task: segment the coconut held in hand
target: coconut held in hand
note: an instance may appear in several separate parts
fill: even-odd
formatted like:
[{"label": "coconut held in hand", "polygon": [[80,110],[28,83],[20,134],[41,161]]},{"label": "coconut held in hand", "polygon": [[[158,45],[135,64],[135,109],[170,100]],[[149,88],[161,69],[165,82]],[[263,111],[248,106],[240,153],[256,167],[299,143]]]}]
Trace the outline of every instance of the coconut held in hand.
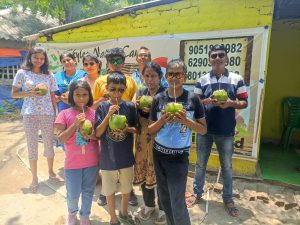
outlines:
[{"label": "coconut held in hand", "polygon": [[118,129],[121,130],[125,128],[127,120],[125,116],[123,115],[118,115],[114,114],[110,117],[109,121],[109,125],[110,129],[114,130]]},{"label": "coconut held in hand", "polygon": [[61,95],[63,98],[68,98],[69,94],[69,91],[67,91]]},{"label": "coconut held in hand", "polygon": [[222,89],[223,90],[218,90],[214,91],[211,97],[213,99],[215,99],[219,102],[226,102],[228,98],[228,95],[226,91]]},{"label": "coconut held in hand", "polygon": [[182,109],[183,109],[183,105],[180,103],[171,102],[167,104],[165,108],[165,111],[171,113],[173,115],[177,114],[176,113]]},{"label": "coconut held in hand", "polygon": [[37,84],[35,87],[35,91],[40,91],[41,95],[46,95],[48,92],[48,87],[44,84]]},{"label": "coconut held in hand", "polygon": [[151,104],[152,104],[153,98],[152,96],[143,95],[139,100],[139,108],[141,109],[146,108],[150,108]]},{"label": "coconut held in hand", "polygon": [[92,127],[92,123],[91,121],[86,119],[83,123],[81,127],[80,128],[80,133],[87,136],[91,135],[93,130]]}]

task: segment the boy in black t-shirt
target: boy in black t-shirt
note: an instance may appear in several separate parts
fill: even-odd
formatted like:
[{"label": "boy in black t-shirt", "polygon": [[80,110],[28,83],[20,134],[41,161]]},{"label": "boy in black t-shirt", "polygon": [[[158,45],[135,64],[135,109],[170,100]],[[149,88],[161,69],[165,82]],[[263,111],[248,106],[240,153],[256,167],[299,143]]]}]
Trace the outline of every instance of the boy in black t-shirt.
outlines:
[{"label": "boy in black t-shirt", "polygon": [[[169,84],[169,88],[165,91],[158,94],[154,98],[150,112],[150,119],[153,123],[149,125],[149,133],[156,134],[153,150],[154,161],[158,192],[162,207],[166,214],[167,222],[168,225],[190,225],[190,220],[185,201],[185,193],[188,170],[188,158],[190,146],[190,141],[191,129],[199,133],[206,134],[206,124],[204,116],[204,110],[199,98],[195,94],[183,89],[183,84],[186,79],[186,67],[183,61],[176,59],[169,62],[167,68],[166,78]],[[171,102],[181,103],[183,108],[174,115],[170,112],[166,112],[166,105]]]},{"label": "boy in black t-shirt", "polygon": [[[120,224],[115,212],[115,192],[120,191],[122,194],[121,209],[119,215],[120,220],[126,222],[134,223],[131,216],[128,213],[128,202],[132,188],[133,176],[133,166],[134,162],[133,147],[133,134],[137,132],[136,126],[137,124],[137,114],[135,106],[132,102],[128,102],[121,99],[126,87],[126,79],[124,75],[119,72],[115,72],[108,75],[107,80],[107,90],[110,96],[110,100],[106,101],[100,103],[96,111],[95,118],[95,135],[101,139],[101,149],[99,165],[102,175],[102,194],[107,197],[108,208],[111,219],[110,224],[115,225]],[[124,128],[121,127],[125,116],[127,120]],[[120,189],[117,189],[117,184],[119,180]],[[123,114],[123,118],[117,117]]]}]

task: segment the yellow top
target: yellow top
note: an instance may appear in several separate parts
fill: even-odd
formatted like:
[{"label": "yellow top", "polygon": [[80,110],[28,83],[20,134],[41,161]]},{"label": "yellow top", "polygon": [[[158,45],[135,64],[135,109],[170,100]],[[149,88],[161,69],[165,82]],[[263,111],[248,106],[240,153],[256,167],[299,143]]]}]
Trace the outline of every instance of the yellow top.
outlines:
[{"label": "yellow top", "polygon": [[[93,90],[93,95],[94,101],[96,101],[100,98],[104,96],[107,91],[106,88],[107,82],[107,78],[108,74],[106,75],[104,75],[96,79]],[[138,89],[137,85],[135,81],[131,76],[125,75],[126,79],[126,89],[122,96],[122,99],[126,101],[131,101],[135,94],[137,89]]]}]

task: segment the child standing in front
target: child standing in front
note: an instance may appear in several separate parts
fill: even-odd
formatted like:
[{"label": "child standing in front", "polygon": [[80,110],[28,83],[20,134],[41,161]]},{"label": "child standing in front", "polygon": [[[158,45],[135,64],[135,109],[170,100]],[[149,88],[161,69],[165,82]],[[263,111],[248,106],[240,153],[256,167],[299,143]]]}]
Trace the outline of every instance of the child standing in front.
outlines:
[{"label": "child standing in front", "polygon": [[95,111],[90,108],[93,104],[93,98],[89,84],[85,81],[77,81],[71,83],[69,89],[69,96],[68,101],[71,106],[71,108],[61,111],[55,121],[55,127],[57,131],[59,140],[65,147],[65,163],[64,167],[65,171],[65,177],[67,193],[67,199],[68,215],[66,223],[68,225],[75,225],[77,220],[76,215],[78,211],[78,202],[81,193],[82,202],[80,212],[80,225],[90,225],[89,217],[91,209],[92,200],[98,171],[99,151],[99,142],[93,136],[93,134],[88,135],[84,130],[83,124],[85,120],[89,120],[93,123],[95,116]]},{"label": "child standing in front", "polygon": [[[116,215],[115,208],[115,193],[120,191],[122,195],[121,205],[121,209],[119,213],[119,219],[125,223],[135,224],[131,215],[128,214],[128,204],[130,193],[132,189],[134,157],[133,152],[133,134],[137,132],[136,126],[137,124],[137,114],[135,106],[133,103],[122,100],[122,96],[126,88],[126,77],[120,72],[113,72],[107,76],[107,84],[106,88],[110,96],[109,100],[100,102],[95,114],[95,136],[100,138],[101,142],[101,154],[99,166],[102,174],[102,193],[107,199],[109,213],[111,218],[110,223],[112,225],[121,225]],[[127,119],[127,123],[123,129],[110,129],[109,122],[113,114],[125,115]]]},{"label": "child standing in front", "polygon": [[[156,176],[158,193],[161,205],[165,212],[168,225],[191,225],[189,216],[185,200],[185,194],[188,171],[188,160],[190,145],[190,140],[191,130],[195,130],[197,133],[206,134],[206,124],[204,114],[204,110],[199,98],[193,93],[187,91],[183,87],[187,77],[187,69],[183,61],[179,59],[173,59],[168,63],[166,71],[166,76],[169,86],[167,90],[158,94],[154,97],[150,112],[150,123],[148,130],[150,134],[156,134],[153,146],[153,158]],[[168,111],[166,106],[169,104],[180,103],[182,107],[175,115]]]}]

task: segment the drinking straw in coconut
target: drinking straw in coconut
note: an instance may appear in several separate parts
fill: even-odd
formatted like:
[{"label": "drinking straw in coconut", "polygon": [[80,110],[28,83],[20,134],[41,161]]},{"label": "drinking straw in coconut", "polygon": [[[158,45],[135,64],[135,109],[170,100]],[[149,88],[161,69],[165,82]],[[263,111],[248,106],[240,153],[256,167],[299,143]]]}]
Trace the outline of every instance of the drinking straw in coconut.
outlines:
[{"label": "drinking straw in coconut", "polygon": [[[117,105],[119,105],[118,100],[118,98],[116,98]],[[118,116],[119,114],[119,109],[118,111]]]},{"label": "drinking straw in coconut", "polygon": [[174,83],[174,92],[175,102],[176,104],[176,100],[175,89],[175,80]]},{"label": "drinking straw in coconut", "polygon": [[[85,154],[86,152],[85,145],[83,145],[81,150],[82,154]],[[83,113],[85,113],[84,108],[84,104],[82,103],[81,107],[82,105],[82,109]]]},{"label": "drinking straw in coconut", "polygon": [[82,105],[82,109],[83,113],[85,113],[84,108],[84,104],[82,103],[81,107]]}]

